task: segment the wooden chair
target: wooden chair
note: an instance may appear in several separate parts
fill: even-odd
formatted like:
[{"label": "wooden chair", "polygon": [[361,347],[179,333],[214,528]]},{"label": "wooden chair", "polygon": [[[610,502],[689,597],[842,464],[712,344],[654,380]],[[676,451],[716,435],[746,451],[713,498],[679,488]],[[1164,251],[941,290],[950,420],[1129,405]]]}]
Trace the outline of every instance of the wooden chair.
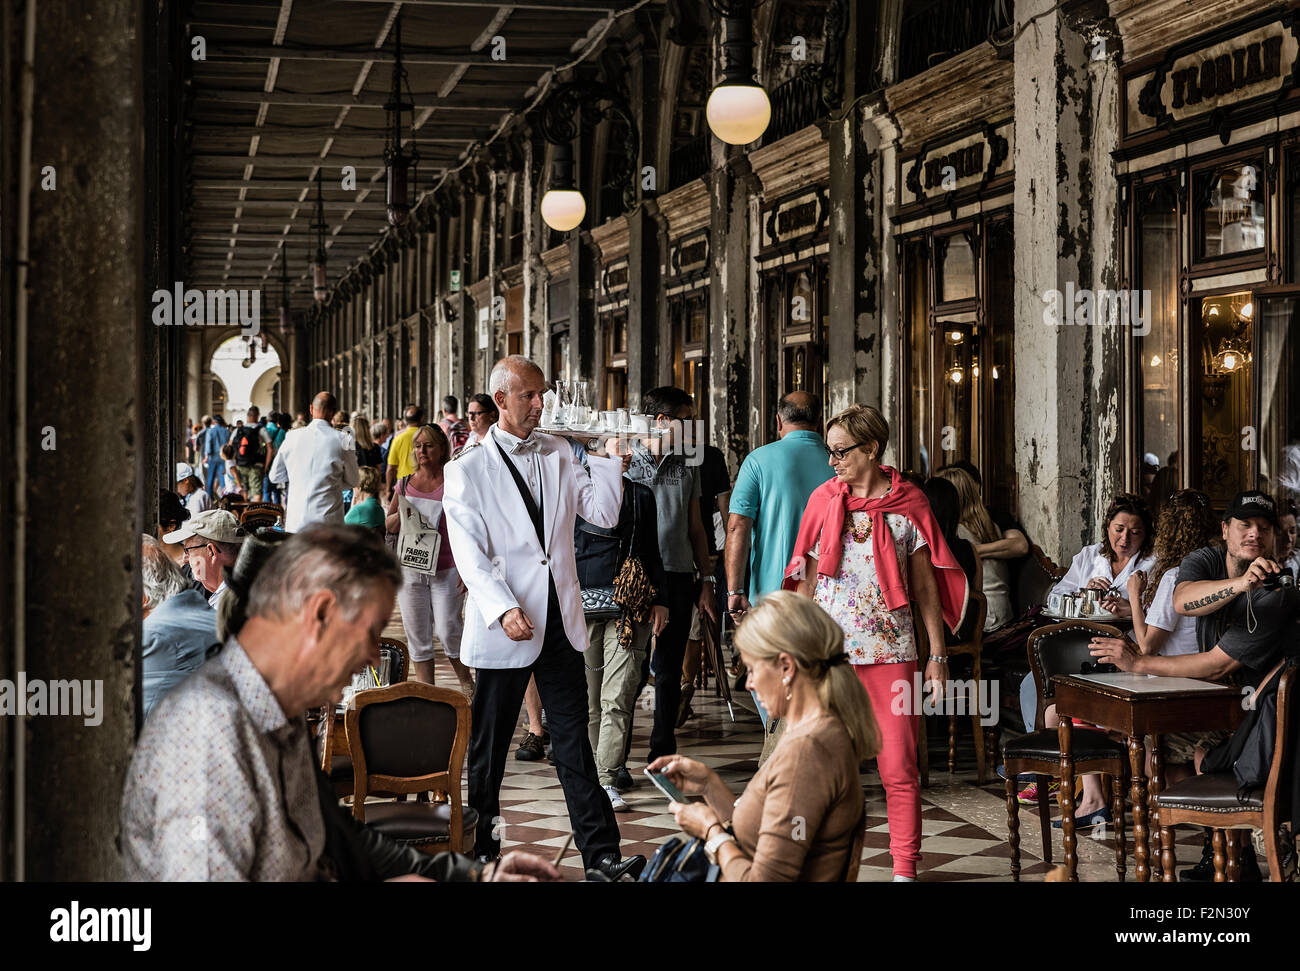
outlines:
[{"label": "wooden chair", "polygon": [[1277,693],[1276,741],[1272,763],[1264,787],[1247,791],[1239,799],[1237,778],[1230,772],[1197,775],[1175,784],[1155,797],[1159,815],[1163,876],[1164,882],[1176,882],[1176,861],[1172,827],[1181,824],[1211,827],[1215,882],[1237,882],[1239,875],[1238,855],[1242,829],[1262,828],[1272,883],[1285,881],[1279,850],[1281,829],[1289,815],[1290,773],[1296,771],[1290,749],[1291,721],[1295,718],[1293,694],[1297,670],[1292,664],[1280,672]]},{"label": "wooden chair", "polygon": [[409,653],[407,645],[404,640],[394,637],[381,637],[379,646],[381,658],[388,658],[388,678],[390,686],[402,683],[408,679],[410,670]]},{"label": "wooden chair", "polygon": [[284,511],[282,506],[276,503],[260,502],[247,502],[238,513],[239,524],[247,530],[265,526],[277,526],[282,524],[284,520]]},{"label": "wooden chair", "polygon": [[[344,718],[356,785],[352,809],[355,818],[393,839],[430,853],[448,849],[457,853],[473,843],[478,817],[473,808],[462,806],[461,777],[469,740],[470,712],[466,697],[458,691],[410,681],[356,694],[350,701]],[[366,803],[366,796],[375,790],[404,794],[417,793],[417,802]],[[428,801],[428,793],[434,792],[436,801]]]},{"label": "wooden chair", "polygon": [[[984,785],[987,770],[985,729],[981,722],[981,715],[978,709],[978,697],[981,680],[981,655],[984,625],[987,614],[987,601],[982,591],[971,590],[968,611],[974,608],[974,631],[969,641],[946,646],[948,657],[966,655],[972,657],[972,696],[967,707],[971,717],[977,769],[977,781],[979,785]],[[956,753],[957,723],[956,704],[949,713],[949,739],[948,760],[950,773],[956,772]]]},{"label": "wooden chair", "polygon": [[[1121,637],[1117,628],[1090,621],[1072,620],[1036,629],[1028,638],[1027,653],[1037,692],[1036,726],[1033,732],[1005,742],[1003,754],[1012,880],[1019,881],[1020,859],[1018,776],[1024,773],[1035,773],[1038,787],[1038,809],[1045,862],[1051,863],[1051,828],[1048,786],[1051,779],[1059,770],[1061,757],[1057,730],[1044,728],[1045,710],[1054,697],[1054,675],[1079,673],[1083,661],[1092,661],[1088,645],[1093,636]],[[1101,731],[1083,730],[1073,733],[1072,760],[1076,777],[1100,772],[1112,776],[1112,810],[1116,839],[1116,870],[1121,883],[1125,874],[1124,784],[1128,773],[1127,748]]]},{"label": "wooden chair", "polygon": [[[332,704],[319,709],[317,727],[322,770],[329,778],[339,798],[354,795],[354,769],[350,752],[337,752],[334,708]],[[409,656],[406,644],[397,638],[386,637],[381,639],[379,647],[381,658],[388,658],[389,684],[393,685],[405,683],[409,672]]]}]

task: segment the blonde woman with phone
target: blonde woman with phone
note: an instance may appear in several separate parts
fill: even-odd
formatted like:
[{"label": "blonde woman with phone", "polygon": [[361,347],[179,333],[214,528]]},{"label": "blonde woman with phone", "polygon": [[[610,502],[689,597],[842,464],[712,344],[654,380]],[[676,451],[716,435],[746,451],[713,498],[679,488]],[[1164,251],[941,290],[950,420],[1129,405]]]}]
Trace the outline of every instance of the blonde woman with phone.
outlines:
[{"label": "blonde woman with phone", "polygon": [[736,631],[736,645],[748,669],[746,688],[754,691],[770,715],[786,719],[785,735],[738,799],[710,767],[676,754],[660,757],[647,767],[686,795],[703,795],[704,801],[670,804],[682,831],[705,841],[706,855],[720,866],[725,882],[829,882],[856,879],[864,824],[864,799],[859,777],[859,762],[876,754],[878,730],[867,693],[848,662],[842,628],[815,602],[790,591],[772,592],[748,612]]}]

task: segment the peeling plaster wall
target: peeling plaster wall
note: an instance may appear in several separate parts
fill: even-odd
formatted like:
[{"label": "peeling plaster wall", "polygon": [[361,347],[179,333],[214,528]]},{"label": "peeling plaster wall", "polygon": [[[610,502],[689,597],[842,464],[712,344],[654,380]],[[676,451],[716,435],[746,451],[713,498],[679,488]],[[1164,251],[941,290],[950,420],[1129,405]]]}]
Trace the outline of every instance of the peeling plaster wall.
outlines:
[{"label": "peeling plaster wall", "polygon": [[1017,6],[1017,27],[1043,13],[1016,41],[1014,81],[1016,125],[1015,156],[1015,353],[1017,380],[1015,442],[1021,517],[1031,536],[1058,564],[1068,560],[1080,547],[1096,541],[1100,518],[1118,480],[1120,330],[1105,326],[1056,326],[1045,320],[1045,294],[1118,283],[1115,183],[1108,145],[1093,144],[1098,133],[1114,125],[1118,86],[1112,64],[1090,64],[1091,42],[1073,29],[1049,0],[1026,0]]}]

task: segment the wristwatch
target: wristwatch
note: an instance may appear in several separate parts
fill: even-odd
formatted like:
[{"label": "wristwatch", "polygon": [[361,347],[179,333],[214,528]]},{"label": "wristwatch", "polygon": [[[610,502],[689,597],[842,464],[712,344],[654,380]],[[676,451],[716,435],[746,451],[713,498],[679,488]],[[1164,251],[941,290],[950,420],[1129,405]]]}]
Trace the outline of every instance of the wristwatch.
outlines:
[{"label": "wristwatch", "polygon": [[705,854],[710,863],[718,864],[717,852],[724,843],[729,842],[735,843],[735,837],[729,832],[724,829],[720,833],[706,841],[704,848]]},{"label": "wristwatch", "polygon": [[598,438],[591,438],[585,442],[584,447],[589,454],[595,454],[604,451],[604,441]]}]

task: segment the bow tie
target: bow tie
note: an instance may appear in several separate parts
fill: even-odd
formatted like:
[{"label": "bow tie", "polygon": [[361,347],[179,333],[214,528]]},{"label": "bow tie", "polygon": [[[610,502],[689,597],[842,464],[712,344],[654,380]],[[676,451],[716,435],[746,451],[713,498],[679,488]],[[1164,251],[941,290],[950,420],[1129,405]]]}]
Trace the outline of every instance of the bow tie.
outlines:
[{"label": "bow tie", "polygon": [[537,453],[540,449],[540,440],[532,436],[527,439],[516,443],[512,446],[511,451],[516,454]]}]

